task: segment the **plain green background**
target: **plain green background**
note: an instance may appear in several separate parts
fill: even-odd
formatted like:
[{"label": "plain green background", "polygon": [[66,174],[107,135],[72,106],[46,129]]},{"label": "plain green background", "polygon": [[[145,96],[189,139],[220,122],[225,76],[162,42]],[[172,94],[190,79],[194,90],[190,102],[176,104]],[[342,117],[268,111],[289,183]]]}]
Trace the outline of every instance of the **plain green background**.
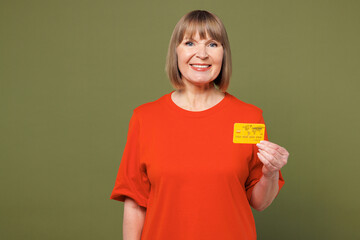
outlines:
[{"label": "plain green background", "polygon": [[286,183],[274,203],[263,212],[254,212],[259,239],[360,239],[359,174],[358,140],[360,115],[359,110],[360,1],[277,0],[219,1],[147,1],[91,0],[38,1],[0,0],[0,157],[1,161],[0,172],[1,191],[0,196],[0,239],[121,239],[123,203],[109,200],[125,143],[129,119],[134,108],[143,103],[155,100],[173,90],[164,72],[165,57],[171,33],[179,18],[193,9],[205,9],[217,14],[223,21],[228,31],[233,57],[233,75],[228,92],[240,99],[263,109],[270,140],[287,148],[290,153],[289,163],[282,169]]}]

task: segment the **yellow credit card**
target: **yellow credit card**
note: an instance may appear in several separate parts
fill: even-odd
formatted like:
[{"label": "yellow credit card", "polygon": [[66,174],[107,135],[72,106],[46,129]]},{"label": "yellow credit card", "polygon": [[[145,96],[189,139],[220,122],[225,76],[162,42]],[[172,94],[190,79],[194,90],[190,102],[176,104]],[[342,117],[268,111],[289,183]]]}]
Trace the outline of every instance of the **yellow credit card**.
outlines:
[{"label": "yellow credit card", "polygon": [[251,123],[235,123],[234,126],[233,139],[233,143],[237,143],[254,144],[258,143],[263,140],[264,140],[265,130],[265,124]]}]

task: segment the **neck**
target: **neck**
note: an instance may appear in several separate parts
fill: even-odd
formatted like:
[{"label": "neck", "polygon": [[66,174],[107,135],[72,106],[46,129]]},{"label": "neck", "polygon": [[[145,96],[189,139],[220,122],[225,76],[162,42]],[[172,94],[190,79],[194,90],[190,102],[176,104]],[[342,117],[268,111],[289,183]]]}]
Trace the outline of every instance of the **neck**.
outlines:
[{"label": "neck", "polygon": [[185,88],[178,90],[176,90],[174,96],[174,100],[181,106],[186,109],[191,110],[199,110],[206,109],[216,104],[222,100],[225,94],[218,90],[212,82],[208,84],[204,85],[195,85],[187,83],[184,80]]}]

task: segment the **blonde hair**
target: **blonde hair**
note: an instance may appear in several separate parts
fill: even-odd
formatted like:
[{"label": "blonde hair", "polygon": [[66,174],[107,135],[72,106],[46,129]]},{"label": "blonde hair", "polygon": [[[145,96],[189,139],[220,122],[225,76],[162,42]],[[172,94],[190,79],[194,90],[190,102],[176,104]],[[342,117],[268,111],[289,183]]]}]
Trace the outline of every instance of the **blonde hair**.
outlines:
[{"label": "blonde hair", "polygon": [[215,15],[207,11],[201,10],[194,10],[183,16],[176,25],[171,36],[167,54],[165,70],[171,83],[175,89],[181,89],[185,86],[181,78],[181,73],[178,67],[176,48],[183,40],[185,34],[189,34],[192,38],[198,31],[201,39],[205,39],[207,35],[213,39],[221,43],[223,47],[223,58],[221,70],[218,76],[213,82],[222,92],[226,91],[229,85],[232,69],[231,53],[230,46],[226,30],[220,19]]}]

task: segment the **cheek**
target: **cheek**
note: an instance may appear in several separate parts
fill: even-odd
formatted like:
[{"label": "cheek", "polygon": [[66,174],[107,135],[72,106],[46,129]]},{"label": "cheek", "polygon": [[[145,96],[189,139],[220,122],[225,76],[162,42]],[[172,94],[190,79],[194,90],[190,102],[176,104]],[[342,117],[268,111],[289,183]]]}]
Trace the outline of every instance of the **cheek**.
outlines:
[{"label": "cheek", "polygon": [[224,51],[221,49],[217,49],[215,50],[211,53],[211,57],[213,62],[213,64],[219,65],[221,66],[222,64]]},{"label": "cheek", "polygon": [[183,56],[178,56],[177,60],[178,64],[179,70],[182,71],[186,65],[186,62]]},{"label": "cheek", "polygon": [[187,62],[190,61],[190,60],[194,54],[194,50],[190,49],[186,49],[182,47],[178,47],[176,51],[178,60],[183,62]]},{"label": "cheek", "polygon": [[186,52],[179,52],[178,57],[179,62],[184,63],[188,62],[190,58],[190,54]]},{"label": "cheek", "polygon": [[221,64],[222,64],[224,52],[223,50],[222,50],[218,52],[217,57],[217,62]]}]

